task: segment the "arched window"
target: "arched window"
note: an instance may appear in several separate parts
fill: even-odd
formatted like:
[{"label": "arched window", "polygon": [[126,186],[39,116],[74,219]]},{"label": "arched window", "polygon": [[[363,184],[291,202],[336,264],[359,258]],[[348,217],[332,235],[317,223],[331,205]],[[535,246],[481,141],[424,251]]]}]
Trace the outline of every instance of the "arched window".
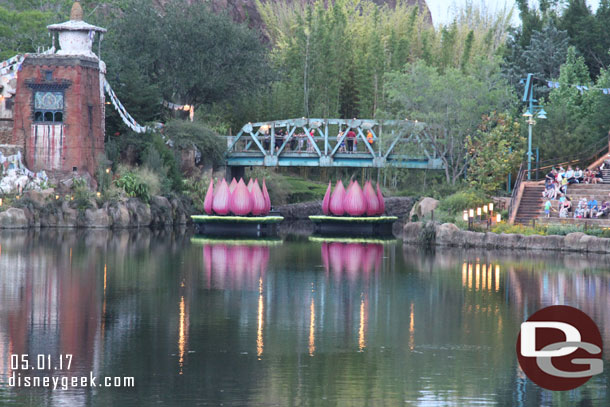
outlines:
[{"label": "arched window", "polygon": [[53,123],[63,123],[64,93],[61,91],[36,91],[34,94],[34,122]]}]

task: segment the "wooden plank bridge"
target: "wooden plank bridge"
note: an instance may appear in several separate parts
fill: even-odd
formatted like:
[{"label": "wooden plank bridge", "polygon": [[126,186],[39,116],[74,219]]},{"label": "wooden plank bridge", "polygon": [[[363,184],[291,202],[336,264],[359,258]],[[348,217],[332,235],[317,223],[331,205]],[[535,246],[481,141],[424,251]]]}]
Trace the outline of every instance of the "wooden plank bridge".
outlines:
[{"label": "wooden plank bridge", "polygon": [[[442,162],[433,149],[426,146],[421,137],[425,130],[425,123],[407,120],[332,119],[301,118],[252,123],[245,124],[235,137],[229,138],[226,159],[228,167],[264,166],[269,167],[283,166],[288,167],[340,167],[381,168],[390,167],[440,170],[444,168]],[[357,145],[356,151],[347,151],[347,147],[353,143]],[[354,132],[356,137],[350,140],[347,136],[350,131]]]}]

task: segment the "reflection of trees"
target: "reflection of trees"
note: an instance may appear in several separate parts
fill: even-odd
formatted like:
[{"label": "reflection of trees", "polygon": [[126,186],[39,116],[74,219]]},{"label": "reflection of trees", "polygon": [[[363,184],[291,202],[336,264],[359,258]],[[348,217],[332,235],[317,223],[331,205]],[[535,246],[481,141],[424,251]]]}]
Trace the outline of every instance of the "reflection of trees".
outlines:
[{"label": "reflection of trees", "polygon": [[[507,251],[446,249],[437,249],[435,253],[425,255],[412,246],[405,246],[403,252],[405,262],[418,271],[421,278],[439,286],[436,296],[443,297],[454,295],[456,286],[462,286],[462,298],[453,298],[451,302],[463,304],[460,319],[460,327],[451,325],[450,332],[476,332],[480,335],[490,335],[496,329],[496,341],[489,345],[495,350],[490,357],[501,361],[504,356],[513,354],[514,342],[521,322],[541,307],[557,304],[572,305],[584,311],[599,324],[607,350],[610,339],[610,276],[607,271],[609,257],[600,255],[566,254],[555,252]],[[513,366],[511,373],[505,380],[512,383],[509,387],[500,382],[496,383],[498,400],[511,405],[540,405],[545,395],[538,387],[527,383],[514,359],[504,357],[504,361],[499,365]],[[577,401],[590,402],[591,392],[586,387],[570,396],[562,396],[563,404],[570,405]],[[610,380],[610,374],[594,378],[592,386],[599,386],[601,382]],[[448,325],[453,318],[449,315],[443,314]],[[452,285],[453,289],[443,290],[444,283]],[[477,313],[484,318],[469,318],[469,315]],[[608,397],[606,391],[593,397]]]},{"label": "reflection of trees", "polygon": [[[167,231],[56,231],[0,233],[0,375],[7,374],[7,351],[31,353],[73,353],[79,370],[93,369],[95,375],[136,376],[135,390],[93,392],[86,390],[58,393],[48,400],[31,392],[18,390],[12,394],[23,404],[77,405],[76,397],[96,405],[220,403],[298,405],[303,404],[360,405],[395,404],[407,400],[468,405],[471,400],[502,404],[517,404],[519,400],[541,405],[541,394],[526,385],[515,364],[514,343],[520,321],[535,308],[556,300],[571,301],[608,327],[606,319],[608,276],[585,263],[587,258],[551,255],[547,258],[482,251],[439,250],[434,254],[406,250],[403,256],[396,256],[396,244],[305,243],[297,238],[271,247],[224,243],[190,244],[188,233]],[[576,392],[568,401],[582,399]],[[575,274],[568,268],[581,267]]]}]

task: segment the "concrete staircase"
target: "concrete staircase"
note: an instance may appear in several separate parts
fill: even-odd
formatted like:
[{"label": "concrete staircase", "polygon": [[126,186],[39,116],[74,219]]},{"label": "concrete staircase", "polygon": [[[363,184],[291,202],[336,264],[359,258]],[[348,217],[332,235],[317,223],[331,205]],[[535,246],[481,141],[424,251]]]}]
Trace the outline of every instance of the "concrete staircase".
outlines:
[{"label": "concrete staircase", "polygon": [[531,223],[532,219],[538,218],[543,215],[543,206],[544,202],[542,198],[542,193],[544,189],[544,184],[534,184],[532,185],[525,185],[523,191],[515,219],[514,223],[519,224],[527,224]]}]

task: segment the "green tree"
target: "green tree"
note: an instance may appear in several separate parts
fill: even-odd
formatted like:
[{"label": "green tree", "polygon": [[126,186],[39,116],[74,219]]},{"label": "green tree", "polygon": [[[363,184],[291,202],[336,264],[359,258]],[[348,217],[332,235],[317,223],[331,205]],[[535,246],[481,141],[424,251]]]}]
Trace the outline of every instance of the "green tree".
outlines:
[{"label": "green tree", "polygon": [[522,161],[525,150],[525,138],[521,136],[519,123],[506,114],[494,112],[492,114],[483,116],[482,122],[473,136],[467,138],[467,146],[469,157],[468,178],[469,184],[477,190],[483,191],[488,196],[495,194],[506,180],[508,175],[516,169]]},{"label": "green tree", "polygon": [[467,75],[459,69],[449,67],[442,75],[433,67],[427,65],[422,61],[407,65],[403,72],[393,72],[386,75],[387,108],[385,114],[390,117],[405,117],[425,122],[427,126],[420,137],[427,150],[435,150],[445,166],[445,178],[448,183],[455,184],[464,173],[472,157],[468,151],[467,140],[475,135],[484,114],[494,110],[503,111],[509,106],[514,96],[500,76],[498,65],[479,60],[477,64],[482,67],[477,71]]},{"label": "green tree", "polygon": [[181,0],[171,0],[164,5],[164,14],[152,7],[148,0],[134,0],[124,9],[124,14],[109,31],[110,48],[119,63],[134,61],[141,73],[158,86],[164,98],[180,103],[198,106],[232,100],[247,91],[255,90],[267,80],[267,53],[260,40],[259,35],[243,25],[236,24],[225,14],[215,14],[205,4],[197,3],[186,8]]}]

